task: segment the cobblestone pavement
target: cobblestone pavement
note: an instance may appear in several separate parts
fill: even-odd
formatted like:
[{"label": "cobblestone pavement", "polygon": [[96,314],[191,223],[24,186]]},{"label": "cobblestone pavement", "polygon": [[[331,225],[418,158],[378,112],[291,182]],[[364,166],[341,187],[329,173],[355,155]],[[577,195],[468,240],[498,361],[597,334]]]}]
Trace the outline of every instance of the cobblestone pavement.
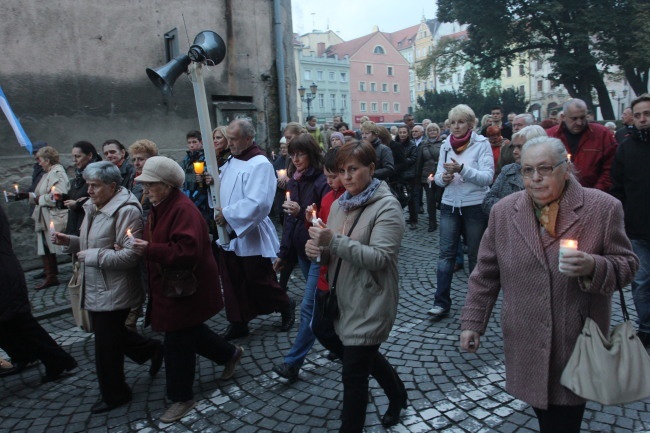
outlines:
[{"label": "cobblestone pavement", "polygon": [[[127,381],[133,388],[133,402],[108,414],[90,415],[90,407],[99,397],[94,369],[93,336],[74,327],[64,283],[57,288],[30,292],[35,313],[46,330],[78,360],[79,366],[72,375],[57,382],[40,385],[42,367],[0,380],[0,432],[220,432],[325,432],[338,430],[342,396],[340,364],[327,360],[323,348],[316,344],[300,373],[300,380],[292,384],[281,382],[271,368],[282,361],[295,336],[297,325],[289,332],[279,332],[279,315],[261,317],[251,322],[252,335],[239,341],[247,350],[240,366],[231,380],[219,382],[222,368],[203,358],[197,360],[195,387],[196,410],[175,424],[163,424],[157,420],[166,408],[164,371],[152,380],[148,375],[148,366],[140,366],[127,359],[125,365]],[[498,321],[499,303],[477,355],[463,354],[458,349],[459,313],[465,294],[468,275],[463,270],[455,275],[452,294],[454,304],[450,318],[432,324],[425,312],[432,306],[438,243],[437,233],[428,233],[422,221],[417,230],[407,230],[400,253],[401,296],[397,320],[390,337],[380,348],[397,370],[408,388],[409,406],[403,413],[402,423],[388,430],[394,432],[535,432],[538,426],[531,409],[505,392],[502,342]],[[583,432],[650,432],[650,399],[622,406],[587,405]],[[379,421],[389,403],[376,382],[371,381],[366,432],[385,432]],[[212,329],[222,333],[227,324],[223,312],[208,322]],[[288,289],[297,300],[301,298],[302,278],[294,277]],[[61,281],[68,281],[70,268],[61,266]],[[621,321],[621,316],[615,296],[614,321]],[[27,274],[30,283],[34,271]]]}]

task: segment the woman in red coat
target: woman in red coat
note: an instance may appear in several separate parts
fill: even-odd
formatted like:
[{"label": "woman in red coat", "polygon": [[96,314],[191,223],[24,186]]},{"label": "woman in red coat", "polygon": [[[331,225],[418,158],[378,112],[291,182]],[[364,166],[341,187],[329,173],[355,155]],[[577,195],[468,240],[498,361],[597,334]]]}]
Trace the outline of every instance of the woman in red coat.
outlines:
[{"label": "woman in red coat", "polygon": [[[141,175],[134,179],[141,184],[152,205],[142,240],[136,239],[133,247],[144,256],[148,265],[150,305],[147,312],[147,320],[154,330],[165,333],[164,343],[167,389],[167,396],[173,403],[159,420],[167,423],[177,421],[187,414],[195,405],[192,391],[194,378],[196,353],[226,367],[221,379],[231,378],[244,350],[227,342],[204,323],[224,307],[219,281],[217,265],[211,251],[207,225],[198,208],[180,190],[184,180],[184,172],[176,162],[166,157],[157,156],[147,159]],[[168,277],[173,273],[179,275],[188,274],[180,279],[186,282],[192,280],[191,273],[196,279],[196,284],[186,289],[181,296],[169,294],[164,283],[172,280]]]},{"label": "woman in red coat", "polygon": [[[560,378],[582,329],[584,317],[589,317],[599,325],[602,332],[607,335],[610,323],[612,292],[630,283],[638,266],[638,261],[625,234],[622,204],[610,195],[591,188],[583,188],[573,176],[564,145],[557,138],[539,137],[526,142],[521,153],[521,169],[525,190],[507,196],[492,207],[488,227],[481,240],[477,265],[470,276],[466,303],[462,310],[460,343],[462,349],[473,353],[477,350],[500,291],[504,293],[501,314],[506,375],[506,390],[515,397],[531,405],[538,418],[541,433],[572,432],[579,433],[585,407],[585,401],[560,384]],[[566,252],[559,259],[559,248],[561,239],[576,240],[578,250]]]}]

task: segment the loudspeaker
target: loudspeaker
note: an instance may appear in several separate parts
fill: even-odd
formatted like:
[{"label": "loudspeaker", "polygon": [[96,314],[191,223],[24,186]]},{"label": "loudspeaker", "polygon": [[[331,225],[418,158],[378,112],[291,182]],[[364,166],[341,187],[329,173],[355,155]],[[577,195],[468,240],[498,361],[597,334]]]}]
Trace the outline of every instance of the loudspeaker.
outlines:
[{"label": "loudspeaker", "polygon": [[174,83],[179,76],[187,72],[187,69],[191,62],[205,63],[209,66],[216,65],[222,62],[226,54],[226,47],[224,41],[217,33],[210,31],[201,31],[195,38],[187,54],[179,55],[163,66],[156,69],[146,68],[147,75],[152,82],[157,87],[166,95],[171,95]]}]

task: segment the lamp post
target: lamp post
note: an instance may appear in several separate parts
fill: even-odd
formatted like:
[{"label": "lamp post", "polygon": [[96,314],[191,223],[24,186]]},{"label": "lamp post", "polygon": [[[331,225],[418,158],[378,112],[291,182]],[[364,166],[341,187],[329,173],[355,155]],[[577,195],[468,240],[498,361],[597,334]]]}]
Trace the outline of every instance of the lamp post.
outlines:
[{"label": "lamp post", "polygon": [[309,88],[311,93],[306,94],[306,90],[303,85],[298,89],[300,96],[301,100],[307,104],[307,113],[310,118],[310,110],[311,102],[315,99],[317,91],[317,86],[313,81]]},{"label": "lamp post", "polygon": [[616,96],[616,93],[617,94],[615,90],[611,90],[610,93],[612,97],[613,100],[614,98],[617,102],[617,111],[616,115],[618,119],[621,115],[622,109],[620,102],[620,101],[626,98],[628,92],[627,89],[623,89],[622,92],[622,96]]}]

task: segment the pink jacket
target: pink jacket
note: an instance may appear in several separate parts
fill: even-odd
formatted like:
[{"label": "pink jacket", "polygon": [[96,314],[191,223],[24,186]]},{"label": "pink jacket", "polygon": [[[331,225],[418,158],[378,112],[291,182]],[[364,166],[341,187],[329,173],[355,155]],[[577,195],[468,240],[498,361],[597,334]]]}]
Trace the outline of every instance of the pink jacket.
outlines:
[{"label": "pink jacket", "polygon": [[[560,376],[572,352],[586,315],[595,320],[604,332],[608,331],[610,322],[611,296],[617,287],[617,278],[622,287],[630,283],[639,264],[624,230],[622,206],[618,200],[598,190],[581,187],[577,181],[571,178],[560,204],[556,238],[552,238],[539,224],[534,213],[532,201],[525,191],[515,193],[499,201],[492,209],[487,229],[481,241],[477,265],[470,277],[466,302],[462,310],[461,329],[484,332],[500,290],[503,294],[501,317],[504,344],[506,375],[506,388],[509,393],[537,408],[546,409],[548,404],[561,405],[577,405],[584,401],[559,383]],[[594,254],[595,270],[590,284],[586,285],[582,279],[566,276],[558,271],[559,239],[577,239],[579,250]]]}]

